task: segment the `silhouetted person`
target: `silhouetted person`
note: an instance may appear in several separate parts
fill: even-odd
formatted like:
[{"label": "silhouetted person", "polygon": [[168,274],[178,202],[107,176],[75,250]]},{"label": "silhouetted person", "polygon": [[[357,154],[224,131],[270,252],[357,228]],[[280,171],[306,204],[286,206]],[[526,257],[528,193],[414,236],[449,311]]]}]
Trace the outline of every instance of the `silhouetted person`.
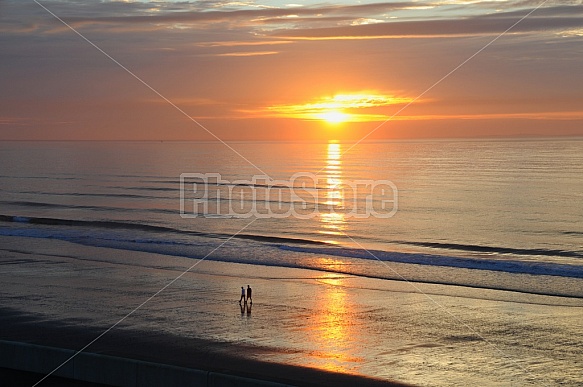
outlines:
[{"label": "silhouetted person", "polygon": [[241,297],[239,301],[240,305],[242,300],[243,301],[246,303],[245,292],[245,291],[244,287],[241,287]]},{"label": "silhouetted person", "polygon": [[250,304],[252,304],[252,290],[248,284],[247,291],[247,299],[250,300]]}]

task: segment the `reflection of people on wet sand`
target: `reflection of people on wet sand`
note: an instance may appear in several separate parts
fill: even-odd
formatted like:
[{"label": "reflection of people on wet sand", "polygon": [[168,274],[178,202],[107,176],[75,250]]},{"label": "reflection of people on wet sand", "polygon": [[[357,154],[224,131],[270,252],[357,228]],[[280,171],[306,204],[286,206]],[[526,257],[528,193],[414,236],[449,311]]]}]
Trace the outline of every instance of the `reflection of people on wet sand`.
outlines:
[{"label": "reflection of people on wet sand", "polygon": [[247,299],[250,300],[250,304],[252,304],[252,290],[248,284],[247,289]]},{"label": "reflection of people on wet sand", "polygon": [[240,303],[241,317],[245,316],[245,313],[246,311],[247,317],[250,317],[251,315],[252,304],[247,304],[246,302],[244,303]]},{"label": "reflection of people on wet sand", "polygon": [[243,301],[246,303],[245,294],[245,290],[243,286],[241,288],[241,297],[239,301],[240,305],[242,300]]}]

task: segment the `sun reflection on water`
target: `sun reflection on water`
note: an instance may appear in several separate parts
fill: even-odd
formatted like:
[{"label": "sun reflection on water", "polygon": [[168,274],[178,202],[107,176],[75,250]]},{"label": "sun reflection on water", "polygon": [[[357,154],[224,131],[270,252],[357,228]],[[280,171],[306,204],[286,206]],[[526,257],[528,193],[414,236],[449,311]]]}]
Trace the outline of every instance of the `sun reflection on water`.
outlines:
[{"label": "sun reflection on water", "polygon": [[[324,271],[317,280],[321,285],[316,296],[315,312],[309,324],[305,326],[307,338],[316,350],[309,351],[308,365],[318,368],[335,372],[357,373],[363,359],[356,355],[355,343],[360,340],[357,326],[351,318],[354,305],[351,301],[344,283],[346,277],[340,273],[346,270],[346,261],[330,257],[317,257],[315,263],[317,267]],[[319,220],[320,224],[319,233],[330,237],[329,243],[337,243],[340,238],[344,236],[347,228],[346,215],[344,211],[345,199],[341,144],[334,142],[329,142],[324,153],[325,163],[321,177],[318,182],[320,189],[318,195]]]},{"label": "sun reflection on water", "polygon": [[320,233],[326,235],[338,236],[343,235],[346,228],[346,223],[345,214],[342,212],[344,208],[343,180],[342,173],[341,145],[331,141],[327,146],[326,160],[326,164],[324,169],[326,186],[323,192],[323,198],[321,210],[319,216],[321,227]]},{"label": "sun reflection on water", "polygon": [[[315,306],[318,312],[315,316],[313,323],[309,330],[309,339],[319,349],[311,353],[312,362],[315,367],[331,371],[354,373],[363,360],[354,355],[354,343],[358,338],[358,333],[350,317],[352,305],[343,283],[344,277],[331,273],[326,273],[319,281],[324,285]],[[322,266],[329,266],[333,263],[328,261],[322,262]],[[344,264],[338,260],[339,265]]]}]

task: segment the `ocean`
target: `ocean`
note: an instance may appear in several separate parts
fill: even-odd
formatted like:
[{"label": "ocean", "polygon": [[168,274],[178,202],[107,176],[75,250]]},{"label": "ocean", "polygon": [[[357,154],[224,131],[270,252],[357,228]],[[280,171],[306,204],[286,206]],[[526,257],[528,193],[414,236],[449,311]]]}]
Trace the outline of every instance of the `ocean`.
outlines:
[{"label": "ocean", "polygon": [[[93,246],[164,254],[192,258],[322,270],[378,278],[507,290],[538,294],[583,298],[583,160],[583,139],[396,141],[357,144],[327,143],[229,143],[230,148],[220,143],[170,142],[7,142],[0,144],[1,189],[0,235],[55,239]],[[270,203],[289,210],[295,202],[296,213],[254,216],[248,204],[265,198],[266,185],[281,186],[299,174],[311,185],[301,204],[278,191],[279,199],[270,198]],[[240,203],[237,214],[211,207],[216,202],[217,185],[200,183],[208,176],[219,176],[225,189],[242,186],[240,192],[227,192],[219,201],[229,209]],[[347,191],[342,188],[361,181],[383,184],[390,192],[374,192],[372,188],[352,190],[352,197],[342,203]],[[376,204],[386,195],[385,208],[368,214],[364,203],[369,195]],[[187,183],[198,180],[198,185],[212,186],[203,197]],[[194,199],[206,212],[192,212]],[[356,217],[353,210],[358,205],[362,211]]]},{"label": "ocean", "polygon": [[[581,385],[583,279],[583,139],[560,139],[394,141],[361,143],[286,143],[114,142],[4,142],[0,144],[0,306],[8,323],[15,325],[14,313],[32,320],[20,327],[28,342],[35,323],[56,326],[92,327],[101,333],[115,325],[116,333],[133,337],[171,336],[173,344],[197,338],[211,343],[209,361],[226,352],[264,362],[274,362],[430,386],[483,385]],[[253,306],[239,306],[240,286],[253,286]],[[100,350],[101,339],[86,350]],[[1,337],[12,340],[8,330]]]}]

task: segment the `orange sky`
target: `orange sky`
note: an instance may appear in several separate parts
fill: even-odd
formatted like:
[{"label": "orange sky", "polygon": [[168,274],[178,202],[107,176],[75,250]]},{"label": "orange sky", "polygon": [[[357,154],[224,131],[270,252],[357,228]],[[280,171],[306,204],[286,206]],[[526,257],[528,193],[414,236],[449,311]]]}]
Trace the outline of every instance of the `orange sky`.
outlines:
[{"label": "orange sky", "polygon": [[390,138],[583,135],[583,4],[549,1],[458,69],[461,65],[543,1],[401,2],[367,2],[356,5],[345,0],[329,3],[263,1],[236,2],[58,1],[40,1],[49,11],[32,2],[0,1],[0,140],[52,140],[187,140],[204,139],[241,140],[386,139]]}]

